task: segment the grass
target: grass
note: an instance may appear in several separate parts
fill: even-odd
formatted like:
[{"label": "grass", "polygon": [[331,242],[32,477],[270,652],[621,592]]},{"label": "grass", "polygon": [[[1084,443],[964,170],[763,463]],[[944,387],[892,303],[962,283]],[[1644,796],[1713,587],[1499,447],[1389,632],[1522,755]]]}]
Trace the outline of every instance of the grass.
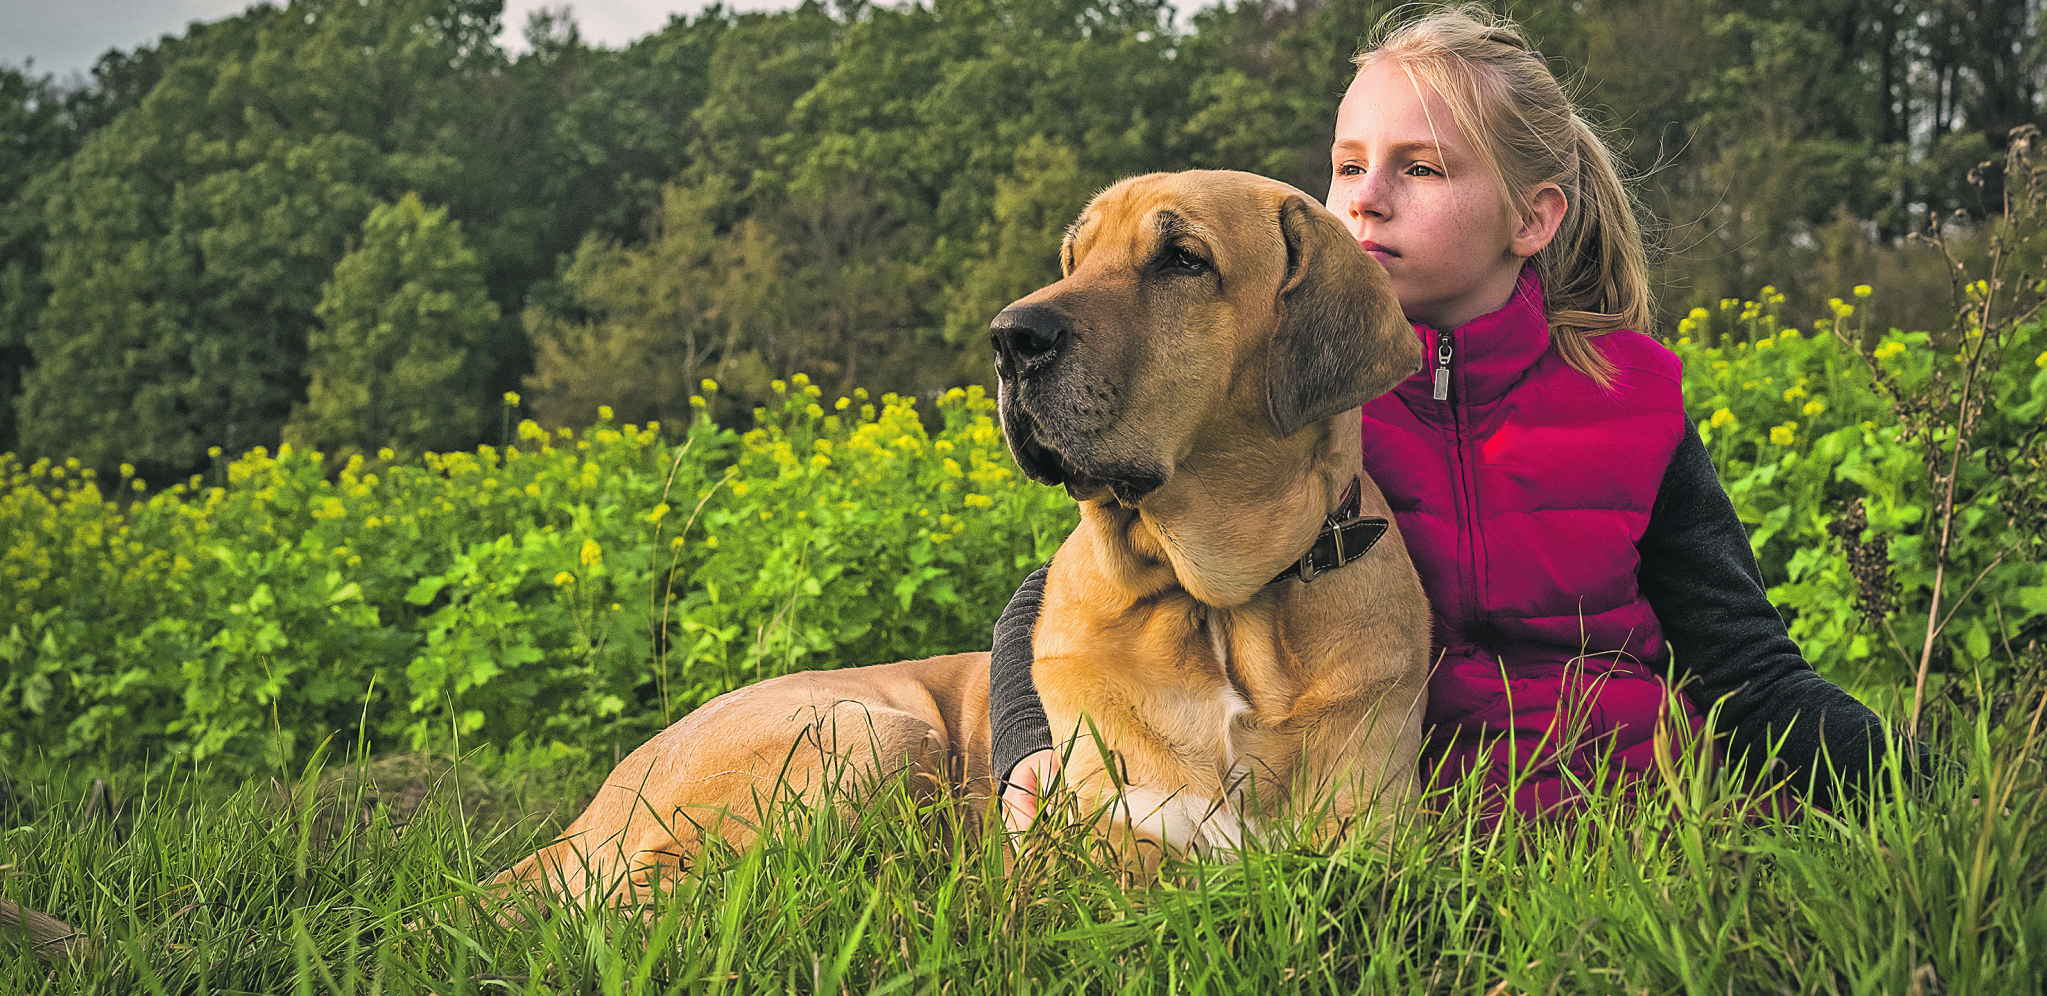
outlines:
[{"label": "grass", "polygon": [[1087,840],[1047,824],[1009,869],[1003,840],[959,832],[960,809],[889,798],[850,828],[821,813],[743,852],[716,855],[644,913],[562,911],[511,927],[479,914],[480,882],[549,836],[598,773],[480,752],[459,764],[390,758],[220,792],[188,779],[135,786],[115,814],[80,820],[75,810],[91,779],[62,772],[19,774],[0,839],[0,894],[87,929],[98,955],[52,968],[18,945],[0,949],[0,986],[8,993],[576,993],[929,992],[1964,993],[2039,992],[2047,970],[2047,794],[2038,703],[2028,699],[2005,714],[1956,722],[1948,749],[1967,769],[1959,781],[1916,794],[1900,784],[1855,814],[1763,816],[1720,773],[1696,764],[1629,804],[1602,800],[1574,820],[1483,828],[1467,790],[1443,795],[1380,842],[1267,847],[1230,862],[1187,863],[1153,883],[1127,883],[1095,861]]}]

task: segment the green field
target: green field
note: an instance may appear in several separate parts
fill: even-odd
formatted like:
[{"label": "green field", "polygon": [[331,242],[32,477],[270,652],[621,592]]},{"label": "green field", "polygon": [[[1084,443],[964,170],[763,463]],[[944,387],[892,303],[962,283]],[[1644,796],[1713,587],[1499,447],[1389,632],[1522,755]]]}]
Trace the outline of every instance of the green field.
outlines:
[{"label": "green field", "polygon": [[137,785],[113,817],[76,818],[77,777],[29,782],[1,850],[12,898],[64,912],[91,932],[98,955],[54,970],[17,950],[2,971],[10,993],[1210,992],[2035,993],[2047,968],[2047,837],[2036,708],[1963,725],[1957,753],[1969,759],[1968,777],[1919,797],[1894,785],[1886,800],[1858,812],[1768,819],[1711,773],[1694,769],[1630,804],[1602,800],[1569,824],[1479,829],[1463,792],[1440,796],[1380,844],[1269,846],[1232,861],[1173,866],[1160,882],[1128,883],[1101,869],[1085,840],[1051,827],[1021,842],[1010,870],[1002,838],[961,835],[956,806],[875,805],[857,828],[804,819],[742,854],[715,855],[646,913],[564,911],[511,928],[478,913],[488,898],[476,884],[544,837],[551,803],[589,780],[487,753],[459,766],[426,758],[316,771],[293,783],[251,782],[223,796],[174,777]]}]

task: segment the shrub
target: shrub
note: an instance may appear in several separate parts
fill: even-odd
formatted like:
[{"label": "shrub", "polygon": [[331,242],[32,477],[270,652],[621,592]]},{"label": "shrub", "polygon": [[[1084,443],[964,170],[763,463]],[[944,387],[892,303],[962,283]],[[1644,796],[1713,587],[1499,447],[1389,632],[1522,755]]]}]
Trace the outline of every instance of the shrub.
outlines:
[{"label": "shrub", "polygon": [[731,686],[794,669],[843,666],[987,647],[994,618],[1023,574],[1051,554],[1075,518],[1064,494],[1025,483],[1009,460],[981,389],[953,390],[938,401],[943,428],[927,433],[910,398],[838,398],[830,409],[801,375],[777,386],[778,409],[756,411],[759,427],[740,436],[698,415],[674,443],[653,426],[599,424],[581,434],[521,423],[511,445],[401,460],[392,452],[351,460],[329,481],[318,452],[260,449],[143,498],[144,484],[125,472],[111,496],[79,465],[0,458],[0,662],[0,750],[120,761],[198,762],[229,778],[300,762],[329,735],[376,750],[418,745],[432,738],[548,743],[572,750],[635,741]]},{"label": "shrub", "polygon": [[[1676,349],[1686,362],[1686,401],[1762,563],[1769,591],[1806,656],[1832,677],[1850,684],[1909,685],[1926,646],[1949,673],[1981,675],[2006,686],[2036,655],[2047,630],[2047,570],[2040,562],[2041,427],[2047,408],[2047,339],[2036,314],[1997,330],[1987,342],[1983,323],[1966,320],[1950,335],[1896,331],[1875,335],[1854,325],[1858,304],[1834,299],[1834,316],[1808,332],[1780,327],[1774,309],[1783,299],[1766,287],[1760,301],[1722,301],[1717,311],[1696,308],[1680,325]],[[1943,552],[1943,495],[1949,473],[1954,474],[1951,528]],[[1966,287],[1979,304],[1988,287]],[[1855,288],[1856,302],[1874,293],[1866,286]],[[1963,459],[1953,459],[1959,435]],[[1973,365],[1976,382],[1963,386]]]}]

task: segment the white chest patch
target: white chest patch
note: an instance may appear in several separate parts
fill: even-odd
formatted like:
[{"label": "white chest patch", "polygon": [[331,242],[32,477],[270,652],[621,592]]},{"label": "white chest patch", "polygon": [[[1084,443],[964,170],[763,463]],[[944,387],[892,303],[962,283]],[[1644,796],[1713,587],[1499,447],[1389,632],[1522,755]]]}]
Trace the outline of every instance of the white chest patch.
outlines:
[{"label": "white chest patch", "polygon": [[1184,790],[1169,794],[1150,788],[1130,787],[1116,800],[1117,816],[1140,833],[1148,834],[1180,852],[1222,854],[1242,850],[1247,839],[1256,839],[1258,829],[1251,819],[1227,802],[1209,799]]},{"label": "white chest patch", "polygon": [[1236,689],[1230,677],[1230,655],[1228,638],[1214,618],[1204,620],[1223,683],[1219,695],[1222,704],[1220,728],[1218,734],[1223,750],[1223,784],[1227,791],[1241,779],[1234,735],[1236,717],[1252,712],[1252,706]]}]

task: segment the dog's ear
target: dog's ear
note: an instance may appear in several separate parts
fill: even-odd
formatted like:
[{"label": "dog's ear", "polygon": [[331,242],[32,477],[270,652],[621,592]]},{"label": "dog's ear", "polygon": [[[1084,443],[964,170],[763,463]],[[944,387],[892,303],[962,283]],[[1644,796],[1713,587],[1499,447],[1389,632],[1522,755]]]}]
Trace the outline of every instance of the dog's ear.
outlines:
[{"label": "dog's ear", "polygon": [[1282,435],[1290,435],[1308,424],[1358,406],[1388,390],[1420,368],[1424,352],[1410,325],[1405,321],[1383,268],[1361,249],[1336,219],[1294,193],[1279,202],[1279,223],[1287,251],[1287,264],[1275,308],[1277,319],[1268,352],[1267,373],[1268,413]]}]

